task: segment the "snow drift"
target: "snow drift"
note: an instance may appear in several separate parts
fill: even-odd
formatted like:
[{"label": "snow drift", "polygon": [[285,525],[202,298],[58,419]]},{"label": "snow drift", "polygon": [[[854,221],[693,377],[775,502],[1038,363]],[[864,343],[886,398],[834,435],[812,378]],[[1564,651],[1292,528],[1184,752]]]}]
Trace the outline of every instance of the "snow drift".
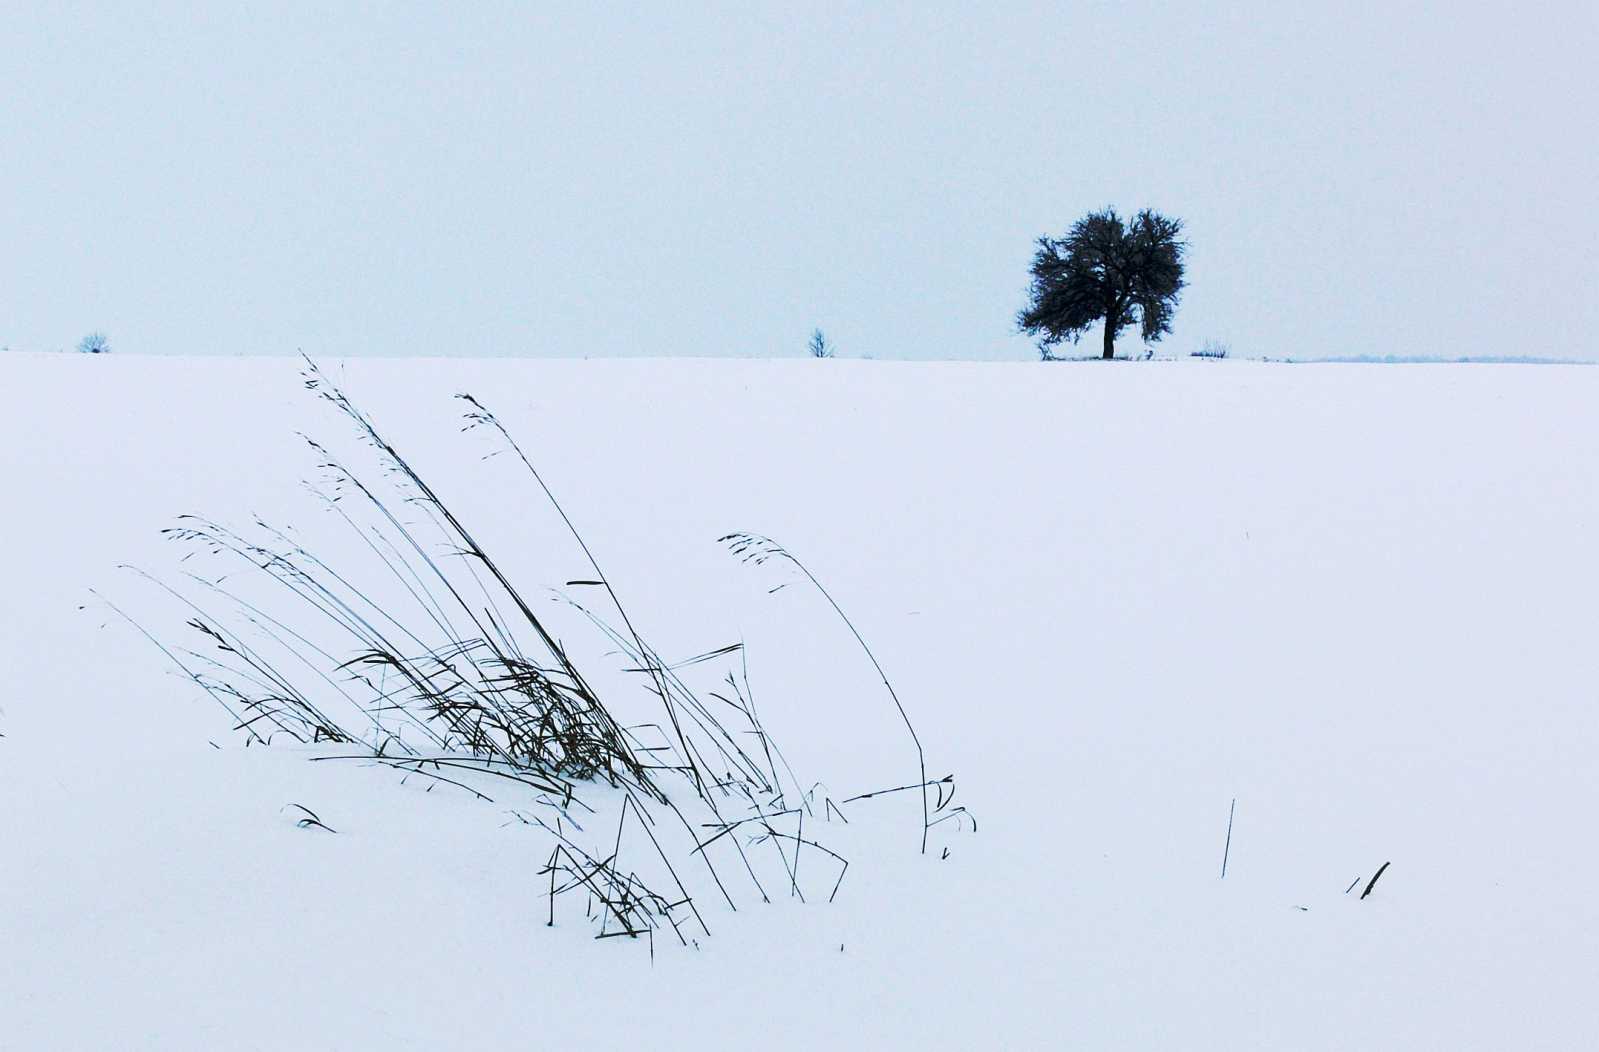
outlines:
[{"label": "snow drift", "polygon": [[[0,705],[0,1047],[399,1047],[596,1039],[673,1046],[1096,1047],[1569,1047],[1595,1028],[1593,853],[1581,836],[1599,784],[1593,769],[1599,436],[1590,419],[1599,372],[1579,367],[938,364],[743,362],[358,361],[330,371],[432,478],[465,479],[496,466],[457,434],[456,391],[482,396],[530,449],[655,647],[677,657],[742,640],[763,714],[797,768],[842,796],[868,775],[915,765],[869,662],[813,593],[750,571],[716,541],[737,530],[771,534],[797,550],[851,613],[914,714],[938,775],[953,769],[981,826],[920,855],[915,798],[885,799],[836,902],[756,904],[711,916],[717,938],[654,963],[573,921],[546,928],[535,844],[501,807],[229,737],[229,720],[89,592],[144,614],[149,591],[119,564],[179,570],[159,531],[185,513],[306,523],[308,458],[292,433],[328,429],[291,361],[0,357],[0,460],[6,485],[0,646],[8,683]],[[585,569],[519,490],[468,485],[461,497],[533,584],[562,585]],[[1237,799],[1226,879],[1219,876],[1230,801]],[[339,831],[301,828],[301,807]]]}]

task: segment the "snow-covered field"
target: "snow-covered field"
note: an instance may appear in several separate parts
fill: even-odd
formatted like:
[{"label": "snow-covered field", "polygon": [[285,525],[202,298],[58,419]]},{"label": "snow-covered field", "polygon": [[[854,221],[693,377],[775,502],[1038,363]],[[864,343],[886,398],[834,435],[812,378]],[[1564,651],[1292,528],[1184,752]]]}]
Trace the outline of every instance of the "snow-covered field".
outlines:
[{"label": "snow-covered field", "polygon": [[[299,482],[315,469],[295,431],[336,435],[344,425],[302,389],[296,361],[0,356],[0,1049],[422,1047],[1556,1049],[1587,1047],[1599,1031],[1599,851],[1593,843],[1599,703],[1599,368],[1211,363],[961,365],[826,361],[363,361],[326,365],[383,429],[517,558],[519,580],[556,587],[587,572],[526,486],[477,484],[507,477],[477,436],[457,434],[460,390],[491,405],[530,452],[658,648],[688,656],[743,638],[760,702],[805,773],[842,791],[915,778],[915,761],[860,650],[810,591],[782,589],[715,543],[733,529],[771,534],[802,556],[862,629],[916,719],[934,775],[952,771],[979,830],[940,828],[924,858],[911,793],[874,804],[837,901],[711,908],[698,950],[603,940],[576,914],[549,929],[539,870],[550,849],[494,804],[405,784],[388,770],[308,761],[305,749],[244,747],[223,713],[90,592],[93,588],[167,640],[184,641],[181,612],[119,563],[175,576],[177,551],[157,533],[182,513],[315,524]],[[293,803],[314,809],[337,833],[296,827]],[[1218,879],[1231,800],[1237,799],[1227,877]]]}]

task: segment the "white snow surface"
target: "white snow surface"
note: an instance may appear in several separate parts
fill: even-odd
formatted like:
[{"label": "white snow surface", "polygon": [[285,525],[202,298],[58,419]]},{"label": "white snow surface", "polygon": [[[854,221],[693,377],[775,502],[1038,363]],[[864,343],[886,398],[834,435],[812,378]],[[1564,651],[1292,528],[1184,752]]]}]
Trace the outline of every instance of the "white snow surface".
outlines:
[{"label": "white snow surface", "polygon": [[[656,647],[685,656],[744,639],[759,703],[798,767],[836,794],[915,780],[915,758],[868,663],[814,594],[737,563],[715,540],[736,529],[772,535],[804,559],[864,632],[917,723],[935,776],[951,771],[979,829],[939,828],[925,857],[913,793],[866,804],[837,901],[702,903],[714,935],[693,948],[596,939],[579,911],[548,928],[541,868],[550,847],[495,804],[405,784],[391,770],[309,761],[310,747],[246,748],[224,714],[89,590],[125,609],[164,641],[187,642],[182,612],[120,563],[175,578],[178,551],[157,532],[185,512],[316,526],[318,510],[300,488],[315,460],[294,432],[337,436],[346,424],[303,390],[294,360],[0,356],[0,802],[0,1046],[6,1049],[431,1048],[469,1047],[802,1048],[1566,1049],[1599,1034],[1599,850],[1595,849],[1599,559],[1599,370],[1575,367],[1349,365],[390,360],[322,364],[537,590],[588,575],[537,494],[459,422],[458,390],[489,404],[530,452]],[[313,808],[338,834],[296,828],[294,802]],[[1227,877],[1219,878],[1230,800],[1237,799]],[[1384,861],[1392,864],[1365,901],[1358,893]]]}]

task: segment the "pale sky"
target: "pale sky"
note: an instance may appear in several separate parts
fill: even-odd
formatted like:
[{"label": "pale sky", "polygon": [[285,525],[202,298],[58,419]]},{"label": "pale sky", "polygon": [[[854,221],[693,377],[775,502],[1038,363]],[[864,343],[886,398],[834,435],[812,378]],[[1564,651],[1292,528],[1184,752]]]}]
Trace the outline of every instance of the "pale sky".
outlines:
[{"label": "pale sky", "polygon": [[1598,3],[1238,5],[1135,3],[1017,5],[601,4],[40,4],[0,1],[0,345],[24,351],[72,347],[86,331],[105,330],[118,353],[796,356],[819,325],[846,357],[1024,360],[1036,354],[1012,320],[1024,297],[1033,239],[1102,206],[1156,209],[1188,222],[1190,285],[1162,351],[1183,354],[1217,338],[1241,355],[1485,354],[1599,358]]}]

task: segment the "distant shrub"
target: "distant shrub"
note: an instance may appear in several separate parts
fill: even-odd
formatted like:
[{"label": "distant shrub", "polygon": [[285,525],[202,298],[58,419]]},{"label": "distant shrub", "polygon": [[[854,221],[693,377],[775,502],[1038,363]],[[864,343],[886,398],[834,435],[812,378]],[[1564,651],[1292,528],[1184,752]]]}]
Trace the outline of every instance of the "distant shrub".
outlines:
[{"label": "distant shrub", "polygon": [[828,342],[822,330],[814,329],[807,346],[810,355],[814,358],[834,358],[834,349]]},{"label": "distant shrub", "polygon": [[1216,340],[1207,340],[1198,351],[1192,352],[1191,357],[1215,359],[1227,359],[1230,354],[1230,346],[1224,342]]},{"label": "distant shrub", "polygon": [[80,341],[77,348],[80,353],[93,354],[102,354],[111,352],[107,336],[103,333],[96,331],[88,334]]}]

